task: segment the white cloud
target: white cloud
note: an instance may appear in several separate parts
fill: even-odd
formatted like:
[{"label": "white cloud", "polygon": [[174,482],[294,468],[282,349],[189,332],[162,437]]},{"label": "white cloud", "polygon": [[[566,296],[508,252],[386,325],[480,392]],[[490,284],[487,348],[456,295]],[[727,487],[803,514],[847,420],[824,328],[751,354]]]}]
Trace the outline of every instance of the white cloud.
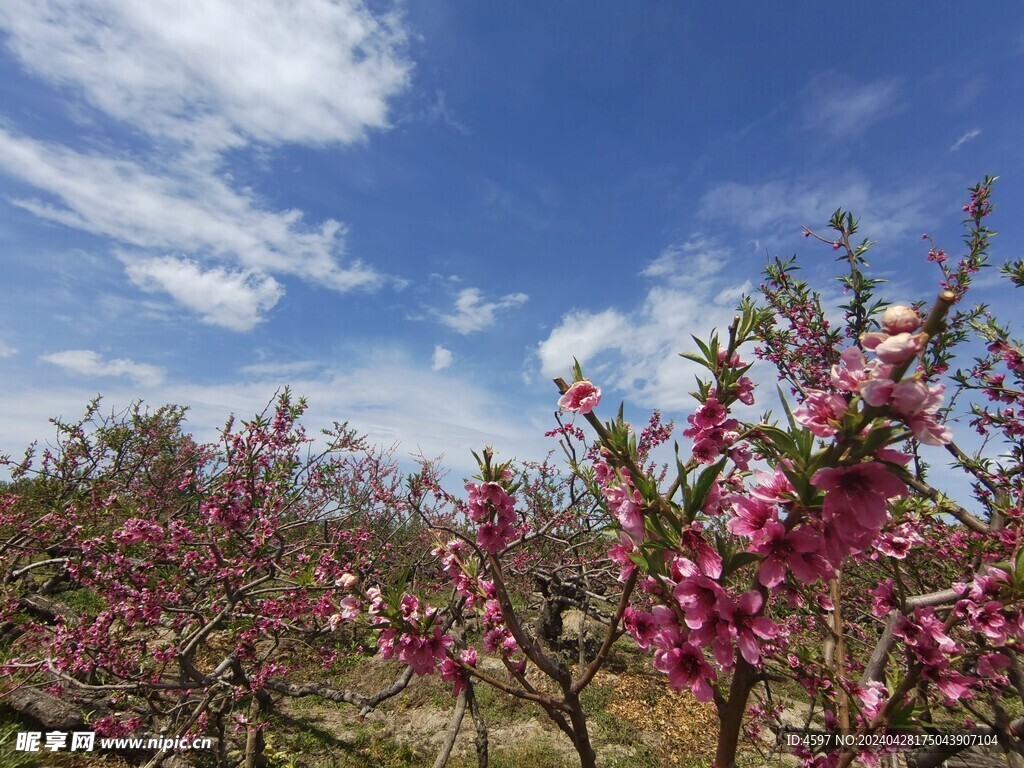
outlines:
[{"label": "white cloud", "polygon": [[444,91],[437,91],[432,102],[420,113],[420,117],[428,122],[445,124],[465,136],[471,135],[472,131],[463,123],[457,117],[446,101],[446,95]]},{"label": "white cloud", "polygon": [[929,220],[927,201],[930,189],[922,184],[890,190],[878,190],[859,175],[850,173],[842,177],[830,177],[823,180],[773,181],[756,184],[718,183],[702,196],[699,209],[700,215],[707,220],[723,221],[764,238],[770,232],[777,236],[798,234],[804,224],[824,233],[824,225],[838,206],[850,211],[861,221],[860,233],[872,239],[882,240],[922,231]]},{"label": "white cloud", "polygon": [[114,359],[106,360],[93,350],[66,350],[40,356],[40,360],[56,365],[68,371],[89,377],[114,377],[127,376],[141,386],[156,386],[164,379],[164,370],[151,364],[137,363],[129,359]]},{"label": "white cloud", "polygon": [[713,300],[715,304],[726,304],[737,305],[743,295],[749,294],[754,286],[750,280],[746,280],[741,284],[724,288],[716,294]]},{"label": "white cloud", "polygon": [[655,278],[675,284],[688,283],[713,277],[721,271],[730,256],[729,250],[706,238],[698,237],[681,244],[674,244],[665,248],[659,256],[640,272],[641,276]]},{"label": "white cloud", "polygon": [[263,314],[275,305],[283,293],[283,289],[272,277],[251,272],[229,271],[220,267],[204,271],[194,261],[166,256],[160,258],[136,261],[126,266],[126,272],[134,283],[147,292],[162,291],[198,314],[204,322],[238,331],[251,330],[262,318]]},{"label": "white cloud", "polygon": [[276,211],[220,171],[225,149],[261,151],[266,147],[289,142],[318,146],[362,141],[370,130],[388,127],[388,102],[408,85],[412,65],[404,57],[405,37],[397,16],[373,15],[360,0],[309,0],[300,4],[257,0],[241,5],[230,0],[13,0],[0,6],[0,41],[18,57],[27,71],[60,86],[71,111],[82,101],[154,139],[149,149],[82,151],[0,129],[0,170],[40,190],[41,198],[22,198],[12,202],[42,218],[111,239],[151,257],[173,252],[199,261],[234,262],[242,272],[295,276],[337,291],[378,287],[388,279],[366,264],[345,257],[345,227],[333,218],[311,226],[298,210]]},{"label": "white cloud", "polygon": [[950,152],[957,151],[961,146],[979,136],[981,133],[981,129],[970,129],[958,138],[950,148]]},{"label": "white cloud", "polygon": [[528,296],[523,293],[508,294],[493,302],[483,301],[480,290],[476,288],[466,288],[459,292],[455,302],[454,312],[450,314],[439,314],[438,319],[445,325],[464,335],[484,329],[494,324],[497,311],[520,306],[528,300]]},{"label": "white cloud", "polygon": [[59,204],[30,199],[15,200],[16,204],[38,216],[140,248],[182,251],[236,260],[244,267],[295,275],[340,291],[379,285],[383,278],[374,270],[356,261],[342,268],[336,261],[343,251],[344,226],[330,219],[314,230],[303,228],[299,211],[275,212],[262,210],[252,196],[237,192],[213,175],[176,176],[148,170],[135,162],[75,151],[13,135],[0,128],[0,168],[56,198]]},{"label": "white cloud", "polygon": [[17,353],[17,349],[16,349],[0,339],[0,358],[9,357],[13,356]]},{"label": "white cloud", "polygon": [[301,3],[250,0],[244,4],[223,0],[7,0],[0,11],[0,24],[8,34],[6,44],[28,69],[57,84],[75,87],[96,108],[158,137],[193,143],[211,143],[219,149],[251,139],[258,142],[319,144],[360,140],[367,129],[387,126],[387,99],[407,85],[411,67],[400,55],[405,36],[395,17],[374,17],[359,0],[305,0]]},{"label": "white cloud", "polygon": [[431,370],[438,371],[449,368],[453,361],[453,355],[452,351],[440,345],[435,345],[432,357]]},{"label": "white cloud", "polygon": [[611,308],[598,312],[575,310],[566,314],[537,349],[542,375],[549,377],[568,374],[575,356],[594,380],[621,391],[636,404],[671,409],[690,409],[694,403],[688,392],[693,388],[696,365],[679,357],[677,353],[694,348],[690,335],[704,337],[716,326],[723,334],[733,316],[738,297],[751,284],[731,285],[722,273],[731,258],[730,252],[708,238],[696,238],[667,248],[642,271],[640,275],[655,279],[642,302],[634,311],[626,312]]},{"label": "white cloud", "polygon": [[610,307],[600,312],[578,309],[565,314],[546,339],[537,346],[541,365],[541,373],[548,377],[563,375],[570,370],[574,358],[583,363],[592,359],[605,350],[612,349],[623,351],[632,335],[630,318],[616,309]]},{"label": "white cloud", "polygon": [[897,80],[885,79],[863,84],[857,83],[847,76],[833,70],[816,75],[805,88],[803,97],[804,107],[803,116],[805,128],[824,134],[839,140],[846,140],[858,137],[874,124],[898,111],[902,107],[898,101],[901,87]]}]

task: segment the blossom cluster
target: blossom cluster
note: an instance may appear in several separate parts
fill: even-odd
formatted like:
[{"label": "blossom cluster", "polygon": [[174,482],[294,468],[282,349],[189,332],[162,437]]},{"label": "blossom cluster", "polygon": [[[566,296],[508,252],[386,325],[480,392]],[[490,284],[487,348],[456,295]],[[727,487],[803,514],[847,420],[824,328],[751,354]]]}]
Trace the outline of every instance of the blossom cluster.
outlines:
[{"label": "blossom cluster", "polygon": [[419,676],[435,673],[439,663],[447,659],[447,650],[454,644],[452,637],[444,633],[436,622],[437,610],[431,605],[422,605],[417,595],[405,594],[399,600],[397,610],[391,610],[378,587],[370,587],[366,593],[368,604],[367,612],[374,626],[378,630],[377,645],[380,656],[385,659],[396,658],[410,667]]},{"label": "blossom cluster", "polygon": [[721,560],[708,548],[702,565],[682,556],[671,556],[666,576],[648,578],[642,586],[661,602],[648,612],[631,606],[625,611],[624,624],[642,650],[654,649],[654,668],[667,675],[670,685],[677,690],[689,688],[700,701],[710,701],[715,693],[712,684],[718,679],[718,671],[707,662],[703,649],[710,648],[720,671],[728,673],[734,669],[736,648],[749,664],[756,665],[761,661],[763,643],[775,639],[780,627],[762,614],[764,596],[759,590],[748,590],[737,597],[730,594],[718,581],[721,576]]},{"label": "blossom cluster", "polygon": [[914,333],[921,326],[921,319],[912,308],[892,305],[883,314],[881,332],[865,334],[861,340],[863,347],[874,352],[877,358],[867,361],[860,347],[852,346],[842,352],[840,362],[831,368],[832,391],[809,390],[802,406],[794,410],[794,416],[818,437],[829,437],[841,431],[852,406],[848,399],[849,395],[859,396],[867,405],[884,410],[904,421],[921,443],[941,446],[951,439],[951,429],[938,421],[938,413],[943,401],[944,385],[927,383],[921,371],[904,380],[894,380],[893,376],[899,368],[921,353],[926,339],[926,334]]},{"label": "blossom cluster", "polygon": [[468,493],[467,506],[467,513],[471,521],[478,524],[477,533],[477,544],[486,551],[493,554],[507,546],[517,534],[515,505],[516,501],[499,482],[489,481],[481,484],[467,483],[465,487]]}]

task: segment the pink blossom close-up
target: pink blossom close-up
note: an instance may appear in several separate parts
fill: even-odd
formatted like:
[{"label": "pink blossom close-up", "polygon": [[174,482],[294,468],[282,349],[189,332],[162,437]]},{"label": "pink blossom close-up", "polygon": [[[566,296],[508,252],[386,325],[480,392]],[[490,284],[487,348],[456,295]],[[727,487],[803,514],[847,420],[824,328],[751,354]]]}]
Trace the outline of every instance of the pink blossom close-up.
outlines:
[{"label": "pink blossom close-up", "polygon": [[575,381],[557,402],[561,409],[572,412],[578,412],[582,415],[586,415],[592,412],[600,402],[601,396],[601,390],[594,385],[588,380]]},{"label": "pink blossom close-up", "polygon": [[880,360],[884,363],[897,365],[913,358],[923,350],[925,336],[903,332],[891,335],[882,333],[874,333],[864,334],[861,338],[862,345],[867,349],[874,351]]},{"label": "pink blossom close-up", "polygon": [[848,519],[858,527],[874,530],[880,529],[885,519],[888,499],[906,496],[908,487],[882,463],[868,462],[846,467],[824,468],[815,473],[811,479],[812,484],[826,493],[821,515],[824,520]]}]

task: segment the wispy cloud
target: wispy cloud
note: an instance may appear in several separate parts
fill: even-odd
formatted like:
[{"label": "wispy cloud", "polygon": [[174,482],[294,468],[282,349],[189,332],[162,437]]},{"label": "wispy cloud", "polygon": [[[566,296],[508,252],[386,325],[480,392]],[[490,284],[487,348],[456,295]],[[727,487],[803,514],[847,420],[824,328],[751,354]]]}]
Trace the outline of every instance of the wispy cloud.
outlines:
[{"label": "wispy cloud", "polygon": [[17,353],[17,349],[11,346],[1,339],[0,340],[0,358],[9,357],[13,356]]},{"label": "wispy cloud", "polygon": [[251,195],[236,191],[220,178],[200,173],[179,176],[156,169],[148,169],[133,161],[77,152],[67,148],[14,135],[0,128],[0,168],[55,198],[56,203],[35,199],[14,200],[15,204],[43,218],[98,235],[107,236],[127,245],[154,250],[172,250],[234,260],[249,269],[296,275],[338,290],[378,285],[382,279],[376,271],[357,262],[341,267],[337,258],[343,251],[344,226],[330,219],[314,231],[303,227],[299,211],[275,212],[264,210]]},{"label": "wispy cloud", "polygon": [[276,304],[283,293],[282,286],[271,277],[244,271],[231,271],[221,268],[203,270],[194,260],[165,257],[143,260],[127,264],[126,271],[131,281],[147,292],[162,291],[199,315],[204,322],[237,331],[248,331],[259,323],[266,312]]},{"label": "wispy cloud", "polygon": [[981,134],[981,130],[976,128],[967,131],[956,140],[951,146],[949,150],[951,152],[957,151],[961,146],[977,137]]},{"label": "wispy cloud", "polygon": [[303,361],[257,363],[241,367],[240,372],[245,375],[258,378],[269,377],[273,378],[295,376],[308,373],[322,367],[322,363],[314,360],[305,360]]},{"label": "wispy cloud", "polygon": [[803,114],[804,128],[840,140],[845,140],[861,136],[868,128],[899,110],[902,106],[899,99],[901,88],[900,81],[893,79],[882,79],[867,83],[857,83],[846,75],[835,71],[827,71],[814,77],[804,89],[803,98],[804,105]]},{"label": "wispy cloud", "polygon": [[653,278],[678,286],[687,285],[715,276],[726,266],[732,251],[707,237],[695,237],[685,242],[668,246],[640,272],[641,276]]},{"label": "wispy cloud", "polygon": [[141,4],[132,0],[8,0],[0,13],[0,24],[7,33],[6,44],[29,70],[57,84],[75,86],[93,106],[154,136],[215,150],[252,142],[319,144],[358,141],[368,129],[387,126],[387,100],[408,83],[410,65],[401,55],[405,36],[396,18],[375,16],[359,1],[307,0],[300,5],[263,0],[252,0],[241,6],[229,0],[205,0],[202,4],[183,7],[177,0],[151,0]]},{"label": "wispy cloud", "polygon": [[417,117],[431,123],[439,123],[449,126],[465,136],[469,136],[473,133],[465,124],[461,122],[448,104],[445,91],[439,89],[434,96],[434,100],[419,112]]},{"label": "wispy cloud", "polygon": [[762,237],[772,233],[778,236],[798,233],[802,225],[820,227],[838,206],[850,210],[862,221],[861,233],[875,239],[893,238],[920,231],[928,222],[927,215],[929,188],[921,183],[881,191],[856,173],[819,180],[773,181],[751,184],[728,182],[716,184],[702,196],[699,209],[700,215],[709,221],[723,221]]},{"label": "wispy cloud", "polygon": [[[127,0],[12,0],[0,9],[1,40],[29,72],[66,89],[73,108],[76,95],[93,108],[151,138],[148,149],[84,151],[0,129],[0,170],[39,190],[41,198],[22,197],[14,203],[40,217],[146,251],[140,256],[163,257],[170,252],[196,261],[233,264],[261,289],[252,305],[259,313],[271,307],[283,289],[270,275],[295,276],[337,291],[379,287],[389,280],[371,266],[345,256],[345,226],[332,219],[311,226],[299,210],[276,211],[220,170],[226,149],[260,151],[269,146],[290,143],[319,146],[363,141],[370,130],[388,127],[388,101],[407,87],[411,66],[404,56],[405,36],[397,17],[374,15],[358,0],[342,3],[312,0],[299,6],[260,0],[241,6],[227,0],[209,0],[194,12],[183,12],[178,2],[159,0],[140,4]],[[250,318],[225,326],[245,331],[258,321]],[[167,291],[174,299],[195,310],[181,292]],[[220,323],[217,310],[202,319]],[[214,273],[197,266],[199,274]]]},{"label": "wispy cloud", "polygon": [[528,296],[523,293],[508,294],[494,301],[485,301],[479,288],[467,288],[460,291],[455,301],[454,313],[439,313],[438,318],[441,323],[464,335],[483,330],[494,324],[498,312],[520,306],[528,300]]},{"label": "wispy cloud", "polygon": [[127,376],[137,384],[144,386],[156,386],[164,380],[164,371],[159,367],[149,364],[135,362],[129,359],[105,359],[95,351],[79,349],[77,350],[68,350],[42,355],[39,360],[50,363],[70,372],[89,377],[116,377]]},{"label": "wispy cloud", "polygon": [[452,364],[454,357],[452,351],[440,345],[435,345],[432,357],[431,370],[438,371],[446,369]]}]

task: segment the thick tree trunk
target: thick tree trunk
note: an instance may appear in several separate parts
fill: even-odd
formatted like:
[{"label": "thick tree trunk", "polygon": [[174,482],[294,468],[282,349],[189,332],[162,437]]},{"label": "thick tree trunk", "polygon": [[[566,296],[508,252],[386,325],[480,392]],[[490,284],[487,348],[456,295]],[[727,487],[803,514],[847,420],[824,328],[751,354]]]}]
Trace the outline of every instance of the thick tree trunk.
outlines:
[{"label": "thick tree trunk", "polygon": [[3,703],[19,714],[32,719],[48,730],[71,731],[84,729],[87,719],[86,712],[84,708],[40,690],[32,688],[19,688],[3,698]]}]

